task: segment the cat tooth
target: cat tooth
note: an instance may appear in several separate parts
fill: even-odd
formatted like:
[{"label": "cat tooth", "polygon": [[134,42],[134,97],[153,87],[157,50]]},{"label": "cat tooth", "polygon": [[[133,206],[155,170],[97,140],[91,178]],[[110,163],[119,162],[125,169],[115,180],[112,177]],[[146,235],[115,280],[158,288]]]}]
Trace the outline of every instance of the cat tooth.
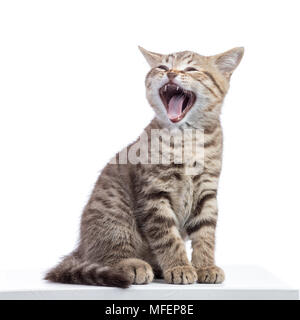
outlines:
[{"label": "cat tooth", "polygon": [[167,85],[165,85],[164,88],[164,92],[168,91],[167,90]]},{"label": "cat tooth", "polygon": [[179,90],[179,86],[177,86],[176,91],[178,91]]}]

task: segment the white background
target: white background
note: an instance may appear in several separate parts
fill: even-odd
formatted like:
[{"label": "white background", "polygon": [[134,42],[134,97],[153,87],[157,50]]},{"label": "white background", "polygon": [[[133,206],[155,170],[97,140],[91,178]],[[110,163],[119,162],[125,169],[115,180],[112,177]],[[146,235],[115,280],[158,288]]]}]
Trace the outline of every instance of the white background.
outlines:
[{"label": "white background", "polygon": [[300,25],[298,1],[140,1],[0,1],[0,162],[0,269],[48,268],[73,249],[78,238],[79,218],[100,170],[113,154],[137,137],[154,115],[145,98],[144,79],[148,67],[136,45],[143,45],[146,49],[164,53],[191,49],[205,55],[216,54],[236,46],[245,46],[244,58],[232,77],[231,88],[224,105],[222,119],[225,139],[224,162],[219,194],[219,219],[217,235],[217,261],[220,266],[230,264],[254,264],[264,266],[291,284],[300,285],[299,230],[299,125],[300,121],[299,82],[300,53],[299,36]]}]

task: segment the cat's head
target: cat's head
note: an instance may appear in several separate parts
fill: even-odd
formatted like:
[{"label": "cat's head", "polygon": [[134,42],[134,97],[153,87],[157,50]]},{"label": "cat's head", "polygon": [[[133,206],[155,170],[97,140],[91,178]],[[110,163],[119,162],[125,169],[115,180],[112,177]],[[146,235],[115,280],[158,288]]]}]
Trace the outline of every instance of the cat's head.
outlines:
[{"label": "cat's head", "polygon": [[151,68],[146,77],[146,95],[149,102],[155,111],[157,117],[164,126],[182,126],[186,125],[194,127],[204,127],[218,121],[223,100],[229,88],[229,83],[231,75],[240,62],[242,58],[244,51],[242,47],[235,48],[224,53],[213,56],[202,56],[193,52],[187,51],[164,55],[148,51],[143,48],[139,47]]}]

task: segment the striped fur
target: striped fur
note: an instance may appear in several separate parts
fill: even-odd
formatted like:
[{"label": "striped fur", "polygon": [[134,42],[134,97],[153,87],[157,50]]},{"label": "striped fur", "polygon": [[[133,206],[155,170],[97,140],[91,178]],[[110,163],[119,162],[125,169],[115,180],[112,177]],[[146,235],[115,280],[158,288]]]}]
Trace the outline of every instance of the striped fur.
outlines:
[{"label": "striped fur", "polygon": [[[153,53],[140,48],[152,68],[146,76],[146,87],[147,99],[157,115],[144,130],[149,146],[153,142],[151,132],[166,129],[172,133],[172,142],[168,141],[162,130],[159,144],[154,150],[156,155],[162,156],[161,148],[165,143],[169,150],[170,162],[146,164],[141,162],[120,164],[124,150],[117,154],[116,162],[110,162],[102,171],[83,213],[81,221],[80,239],[77,249],[46,274],[46,279],[51,281],[65,283],[127,287],[131,284],[145,284],[151,282],[154,277],[163,277],[168,283],[187,284],[197,281],[208,283],[221,283],[224,279],[224,272],[215,265],[214,253],[215,245],[215,230],[217,223],[217,190],[222,161],[222,131],[219,118],[222,104],[229,87],[229,82],[232,72],[239,63],[243,54],[243,48],[236,48],[217,56],[205,57],[188,51],[167,55]],[[196,103],[180,122],[174,123],[168,120],[165,108],[157,92],[167,81],[167,71],[157,66],[163,65],[176,74],[176,80],[184,89],[192,91],[196,94]],[[188,146],[181,163],[177,161],[181,156],[182,134],[189,129],[201,130],[204,135],[204,167],[198,173],[186,174],[187,169],[196,168],[201,161],[192,147],[195,137],[191,134],[186,134],[184,143]],[[192,240],[192,261],[188,260],[185,248],[185,242],[188,238]],[[138,147],[139,139],[129,146]],[[148,157],[152,155],[149,150]]]}]

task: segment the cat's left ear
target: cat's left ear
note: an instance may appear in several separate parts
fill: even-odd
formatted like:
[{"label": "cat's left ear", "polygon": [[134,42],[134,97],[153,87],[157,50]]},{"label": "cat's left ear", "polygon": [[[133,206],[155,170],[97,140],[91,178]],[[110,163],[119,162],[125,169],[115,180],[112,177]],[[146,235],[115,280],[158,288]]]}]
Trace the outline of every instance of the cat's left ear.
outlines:
[{"label": "cat's left ear", "polygon": [[162,62],[163,58],[163,55],[161,54],[148,51],[140,46],[138,46],[139,49],[147,61],[151,68],[152,68],[158,65]]},{"label": "cat's left ear", "polygon": [[226,78],[230,78],[233,72],[239,64],[243,56],[244,52],[244,48],[242,47],[238,47],[212,57],[216,66]]}]

